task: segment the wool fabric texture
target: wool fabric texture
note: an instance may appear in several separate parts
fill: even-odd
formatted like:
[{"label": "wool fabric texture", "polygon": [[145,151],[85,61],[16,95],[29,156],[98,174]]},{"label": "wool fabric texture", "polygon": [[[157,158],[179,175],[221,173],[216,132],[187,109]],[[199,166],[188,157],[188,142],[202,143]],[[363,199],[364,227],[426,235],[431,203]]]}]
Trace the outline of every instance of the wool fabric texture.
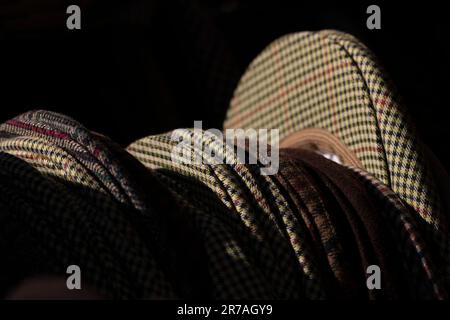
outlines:
[{"label": "wool fabric texture", "polygon": [[[232,298],[316,299],[337,298],[444,298],[446,293],[434,264],[433,255],[429,253],[417,219],[393,192],[388,198],[383,193],[384,189],[374,184],[364,175],[309,152],[286,149],[281,152],[281,168],[279,174],[267,176],[261,174],[262,164],[242,164],[234,153],[234,148],[202,131],[182,130],[181,134],[195,142],[187,146],[194,153],[204,153],[205,146],[217,153],[226,153],[232,164],[194,164],[172,161],[171,151],[177,143],[167,134],[144,138],[131,145],[127,153],[105,138],[91,133],[71,119],[50,112],[36,111],[19,116],[1,126],[1,189],[3,256],[7,257],[3,266],[2,290],[24,277],[41,274],[63,274],[68,265],[77,263],[84,271],[86,281],[106,297],[125,298],[183,298],[198,297],[223,299]],[[365,268],[373,263],[383,269],[383,291],[370,291],[365,284]],[[101,161],[105,153],[115,161]],[[86,133],[84,141],[76,133]]]},{"label": "wool fabric texture", "polygon": [[408,115],[407,109],[387,74],[367,47],[350,35],[332,29],[316,32],[302,32],[286,35],[274,41],[253,60],[242,77],[236,89],[224,124],[224,128],[259,129],[278,129],[282,140],[291,134],[309,128],[318,128],[329,132],[343,142],[359,160],[365,170],[392,190],[406,203],[413,208],[427,229],[425,236],[433,240],[440,253],[441,276],[450,279],[450,249],[448,233],[449,211],[442,205],[450,195],[439,186],[440,169],[433,164]]},{"label": "wool fabric texture", "polygon": [[[74,264],[80,266],[87,285],[104,298],[135,299],[384,299],[446,299],[448,287],[448,202],[449,179],[420,142],[395,91],[368,50],[353,37],[333,31],[295,33],[276,41],[261,53],[249,67],[237,88],[225,122],[225,128],[279,128],[282,138],[306,128],[319,128],[332,134],[354,153],[363,167],[338,164],[314,152],[297,148],[283,148],[279,150],[279,171],[272,175],[263,175],[264,163],[247,145],[241,146],[203,130],[181,129],[139,139],[124,149],[106,137],[91,131],[70,117],[44,110],[28,112],[0,124],[0,253],[3,258],[0,268],[0,294],[6,295],[23,280],[42,275],[65,276],[67,267]],[[371,290],[367,285],[367,268],[374,265],[381,269],[381,290]],[[258,161],[254,163],[243,163],[237,150]],[[213,154],[227,160],[216,164]],[[180,139],[186,142],[180,150]]]}]

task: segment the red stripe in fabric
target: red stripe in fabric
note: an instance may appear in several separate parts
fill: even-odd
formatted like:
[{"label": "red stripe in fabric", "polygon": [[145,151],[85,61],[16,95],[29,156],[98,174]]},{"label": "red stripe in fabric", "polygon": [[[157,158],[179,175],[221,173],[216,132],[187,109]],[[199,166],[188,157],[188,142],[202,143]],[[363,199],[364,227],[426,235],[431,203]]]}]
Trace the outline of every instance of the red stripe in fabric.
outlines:
[{"label": "red stripe in fabric", "polygon": [[[235,117],[230,119],[227,127],[232,128],[237,124],[242,125],[250,113],[251,116],[258,115],[266,111],[269,107],[273,106],[273,103],[279,99],[280,89],[278,91],[266,100],[261,103],[253,109],[249,109],[239,113]],[[317,80],[326,76],[330,72],[328,68],[319,73],[313,73],[311,76],[300,79],[292,84],[285,87],[282,94],[286,95],[299,90],[299,89],[307,84]],[[351,62],[345,61],[333,68],[335,72],[350,66]],[[240,101],[237,101],[235,97],[232,104],[233,108],[239,108]]]},{"label": "red stripe in fabric", "polygon": [[382,153],[384,152],[382,147],[380,146],[364,146],[362,147],[354,148],[353,150],[355,153],[368,152]]},{"label": "red stripe in fabric", "polygon": [[13,120],[8,120],[6,123],[17,127],[30,130],[39,133],[61,139],[68,139],[69,137],[68,135],[63,133],[52,130],[41,128],[28,124],[22,122],[17,120],[11,119]]}]

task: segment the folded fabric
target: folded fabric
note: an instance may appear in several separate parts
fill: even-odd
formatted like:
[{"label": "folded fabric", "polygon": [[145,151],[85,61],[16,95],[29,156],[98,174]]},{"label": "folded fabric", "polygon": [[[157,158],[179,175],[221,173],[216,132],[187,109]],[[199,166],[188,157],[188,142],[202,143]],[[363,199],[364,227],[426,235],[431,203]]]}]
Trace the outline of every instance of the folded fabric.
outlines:
[{"label": "folded fabric", "polygon": [[[356,281],[358,272],[361,279],[365,279],[368,265],[378,265],[383,270],[384,294],[388,291],[392,298],[403,295],[398,290],[403,289],[413,282],[414,283],[409,289],[418,297],[433,289],[435,273],[429,267],[431,260],[428,253],[423,249],[426,247],[419,228],[417,219],[401,203],[395,195],[388,197],[384,188],[371,177],[360,172],[353,172],[335,163],[313,153],[300,150],[282,150],[283,158],[288,159],[292,164],[303,162],[305,167],[313,170],[314,174],[306,181],[300,181],[301,174],[291,172],[287,177],[293,186],[312,186],[311,181],[321,179],[328,190],[317,186],[313,190],[309,190],[309,194],[316,198],[320,195],[325,195],[320,202],[313,202],[311,214],[317,222],[315,226],[316,238],[322,240],[322,245],[328,255],[330,266],[335,275],[336,280],[343,281],[342,289],[360,287],[364,292],[366,289],[361,280],[349,287],[345,279]],[[379,291],[368,291],[369,296],[376,295]],[[321,203],[319,209],[313,205],[317,203]],[[303,194],[297,191],[292,195]],[[281,167],[288,169],[290,165]],[[354,251],[346,250],[353,247]],[[302,197],[303,203],[307,203]],[[357,257],[356,261],[351,257]],[[298,163],[297,168],[301,167]]]},{"label": "folded fabric", "polygon": [[[83,283],[94,293],[106,298],[147,299],[445,299],[449,285],[448,202],[449,178],[420,143],[396,96],[368,51],[352,37],[331,31],[290,35],[269,46],[251,65],[239,84],[224,127],[278,129],[284,142],[281,149],[268,145],[270,153],[279,152],[279,170],[270,175],[264,174],[266,161],[249,146],[199,129],[184,129],[139,139],[124,150],[106,137],[92,132],[70,117],[47,111],[32,111],[0,124],[0,253],[3,259],[0,268],[0,293],[6,296],[25,279],[62,279],[69,265],[77,265],[82,269]],[[368,268],[375,265],[381,270],[381,289],[372,289],[367,284]],[[311,141],[320,148],[308,150]],[[255,162],[242,161],[241,154]],[[216,162],[215,155],[227,161]]]},{"label": "folded fabric", "polygon": [[[201,132],[193,130],[184,130],[183,135],[186,141],[192,141],[193,152],[202,153],[206,146],[217,154],[224,153],[228,155],[227,160],[234,159],[233,164],[194,164],[171,161],[171,151],[177,144],[169,134],[144,138],[129,146],[128,150],[150,169],[158,172],[158,176],[179,198],[188,199],[190,204],[222,219],[234,217],[232,229],[240,230],[234,236],[235,248],[231,251],[252,267],[249,271],[231,263],[224,263],[225,257],[209,257],[222,267],[213,275],[218,278],[213,287],[219,289],[213,296],[221,298],[250,298],[259,297],[288,298],[302,297],[311,299],[330,298],[383,298],[416,297],[429,298],[444,297],[446,293],[433,261],[426,249],[418,220],[396,195],[367,174],[352,171],[320,156],[305,151],[291,150],[280,150],[280,172],[273,176],[260,175],[260,165],[246,165],[239,162],[230,146]],[[383,288],[380,292],[368,290],[366,284],[366,267],[373,264],[380,265],[383,271]],[[224,245],[222,240],[212,240],[204,241],[209,245],[216,241],[215,250],[210,253],[217,254]],[[257,271],[265,279],[258,283],[251,274]],[[228,208],[225,212],[221,204]]]},{"label": "folded fabric", "polygon": [[[160,230],[144,195],[135,184],[139,179],[130,175],[119,160],[121,151],[111,148],[82,126],[69,118],[50,112],[37,111],[24,114],[0,126],[0,172],[2,236],[2,255],[5,259],[2,267],[6,269],[2,276],[2,291],[25,276],[53,273],[64,274],[67,267],[72,264],[79,265],[87,281],[112,297],[173,297],[173,291],[159,269],[150,248],[153,238],[159,237],[155,230]],[[146,192],[156,187],[149,186]]]},{"label": "folded fabric", "polygon": [[[351,170],[308,151],[284,149],[280,152],[280,172],[274,176],[261,175],[262,164],[243,164],[237,157],[233,147],[198,130],[182,130],[178,132],[193,144],[185,146],[206,157],[205,146],[217,154],[224,152],[232,162],[225,164],[194,164],[174,161],[172,152],[177,143],[170,134],[147,137],[131,145],[128,149],[135,159],[106,138],[92,133],[71,119],[51,112],[37,111],[22,115],[0,126],[1,221],[2,254],[5,258],[0,285],[4,293],[23,278],[44,274],[64,275],[67,265],[79,265],[87,282],[105,297],[126,298],[268,298],[283,299],[296,298],[319,299],[331,298],[382,299],[411,298],[444,298],[446,293],[426,242],[421,235],[423,229],[418,220],[396,195],[361,172]],[[366,268],[374,263],[383,270],[382,290],[369,290],[366,285]]]}]

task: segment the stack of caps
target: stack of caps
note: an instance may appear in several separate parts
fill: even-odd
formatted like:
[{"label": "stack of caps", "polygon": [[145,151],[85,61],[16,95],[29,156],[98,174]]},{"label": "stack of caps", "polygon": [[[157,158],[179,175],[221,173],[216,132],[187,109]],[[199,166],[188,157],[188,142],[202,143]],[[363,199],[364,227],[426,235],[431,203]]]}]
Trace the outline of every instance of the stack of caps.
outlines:
[{"label": "stack of caps", "polygon": [[[0,289],[3,294],[10,292],[20,281],[44,274],[64,275],[68,266],[76,263],[83,271],[83,280],[101,296],[109,298],[324,299],[390,299],[409,298],[442,299],[447,297],[449,257],[448,234],[448,179],[437,162],[420,142],[394,90],[368,50],[351,36],[332,31],[290,34],[274,42],[253,61],[239,83],[225,122],[225,129],[276,129],[281,137],[281,149],[271,145],[270,154],[277,153],[279,162],[275,173],[263,174],[267,163],[247,145],[230,144],[228,140],[201,130],[184,129],[138,140],[124,150],[106,137],[91,132],[79,123],[65,116],[45,111],[34,111],[18,116],[0,126],[0,252],[4,258],[1,266]],[[252,162],[241,161],[240,154],[256,160]],[[217,156],[226,159],[226,163],[215,163]],[[370,278],[371,272],[380,273],[380,278]]]}]

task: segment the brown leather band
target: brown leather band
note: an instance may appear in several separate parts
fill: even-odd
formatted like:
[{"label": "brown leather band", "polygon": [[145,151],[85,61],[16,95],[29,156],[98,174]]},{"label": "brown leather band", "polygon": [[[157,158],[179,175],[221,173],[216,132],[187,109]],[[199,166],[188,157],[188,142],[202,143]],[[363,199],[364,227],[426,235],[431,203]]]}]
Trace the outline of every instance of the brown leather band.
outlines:
[{"label": "brown leather band", "polygon": [[280,148],[300,148],[312,151],[318,153],[339,163],[358,167],[364,169],[361,163],[354,153],[340,140],[329,132],[323,129],[317,128],[308,128],[296,132],[288,136],[281,141]]}]

